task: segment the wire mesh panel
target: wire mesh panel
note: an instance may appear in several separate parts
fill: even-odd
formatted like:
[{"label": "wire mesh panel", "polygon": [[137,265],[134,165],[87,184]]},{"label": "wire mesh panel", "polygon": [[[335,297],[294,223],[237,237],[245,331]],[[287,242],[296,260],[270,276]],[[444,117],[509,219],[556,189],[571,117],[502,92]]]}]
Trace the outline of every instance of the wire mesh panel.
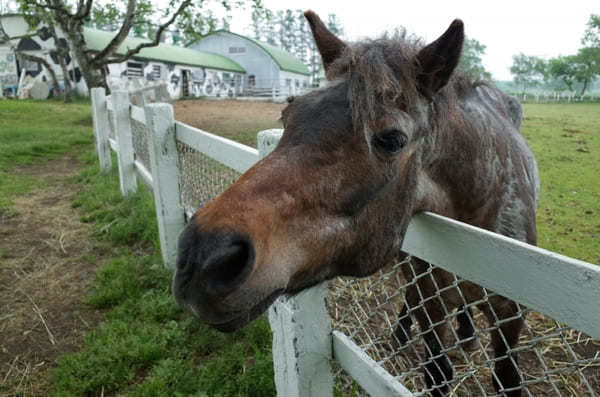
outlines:
[{"label": "wire mesh panel", "polygon": [[[416,268],[408,259],[366,278],[360,279],[338,278],[330,283],[329,306],[334,328],[345,333],[372,358],[387,370],[416,395],[427,395],[437,386],[447,386],[447,395],[462,396],[493,396],[506,394],[495,392],[493,364],[505,359],[515,363],[518,355],[518,370],[523,396],[600,396],[600,341],[556,322],[548,317],[512,303],[516,310],[510,315],[503,314],[509,301],[493,293],[431,265]],[[438,371],[440,362],[448,359],[454,374],[431,388],[426,385],[424,373]],[[355,383],[340,369],[337,376],[337,386],[344,395],[365,395]],[[508,346],[509,333],[525,318],[518,340],[514,347]],[[505,351],[496,357],[492,338],[499,340]],[[475,299],[465,291],[479,291]],[[433,351],[437,343],[440,351]]]},{"label": "wire mesh panel", "polygon": [[177,148],[179,160],[181,200],[186,211],[193,211],[205,205],[215,198],[232,184],[241,174],[230,168],[197,151],[191,147],[179,141],[177,141]]},{"label": "wire mesh panel", "polygon": [[140,161],[144,165],[147,170],[151,169],[150,157],[149,156],[147,129],[145,125],[136,120],[132,118],[131,120],[130,118],[131,124],[132,142],[135,155],[135,159]]}]

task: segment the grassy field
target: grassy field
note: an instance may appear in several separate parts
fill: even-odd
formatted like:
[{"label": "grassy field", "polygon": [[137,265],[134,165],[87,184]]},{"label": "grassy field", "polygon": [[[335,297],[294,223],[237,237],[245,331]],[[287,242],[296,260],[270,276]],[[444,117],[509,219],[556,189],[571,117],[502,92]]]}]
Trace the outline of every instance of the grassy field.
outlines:
[{"label": "grassy field", "polygon": [[91,115],[88,102],[79,102],[66,107],[60,102],[49,101],[41,102],[21,102],[0,100],[0,187],[0,215],[11,209],[11,197],[16,194],[25,194],[33,186],[44,182],[34,178],[15,175],[11,170],[16,166],[24,166],[40,160],[55,157],[60,154],[71,151],[75,153],[81,148],[89,148],[94,139],[90,134]]},{"label": "grassy field", "polygon": [[537,159],[541,182],[541,194],[537,217],[538,235],[538,245],[544,248],[594,263],[600,264],[600,104],[526,104],[524,108],[524,119],[522,131],[530,145]]},{"label": "grassy field", "polygon": [[[108,255],[104,255],[90,289],[84,298],[86,305],[100,313],[100,320],[85,335],[77,348],[62,353],[43,373],[24,382],[22,378],[16,379],[8,366],[0,366],[0,396],[18,396],[41,395],[68,396],[90,395],[163,396],[269,396],[274,394],[272,362],[270,355],[271,336],[266,320],[261,318],[242,331],[225,335],[211,330],[184,314],[174,303],[170,295],[170,273],[160,265],[152,195],[144,189],[126,199],[121,199],[116,171],[106,175],[100,174],[94,153],[89,104],[84,102],[68,105],[57,102],[0,101],[0,217],[4,223],[20,216],[13,203],[19,198],[46,187],[49,182],[23,170],[67,153],[76,154],[81,170],[68,186],[76,192],[72,204],[81,222],[90,225],[90,238],[109,247]],[[526,105],[523,131],[537,156],[542,182],[542,195],[538,214],[539,246],[600,264],[600,105]],[[208,131],[219,133],[247,144],[255,143],[255,131],[277,126],[281,105],[236,103],[245,110],[231,113],[231,102],[183,101],[175,104],[176,117]],[[41,390],[31,386],[45,378],[48,385]],[[0,277],[3,264],[0,253]]]}]

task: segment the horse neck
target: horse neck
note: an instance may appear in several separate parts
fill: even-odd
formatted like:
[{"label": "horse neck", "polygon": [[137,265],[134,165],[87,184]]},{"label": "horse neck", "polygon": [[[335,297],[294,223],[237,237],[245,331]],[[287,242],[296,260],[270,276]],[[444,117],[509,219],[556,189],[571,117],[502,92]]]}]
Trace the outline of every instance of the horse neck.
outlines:
[{"label": "horse neck", "polygon": [[492,171],[489,163],[479,161],[484,153],[490,153],[491,143],[466,117],[459,101],[453,102],[448,101],[443,108],[434,109],[433,117],[434,121],[424,141],[426,146],[422,162],[422,169],[418,177],[418,187],[420,199],[420,210],[434,212],[455,218],[471,218],[480,207],[482,202],[489,196],[489,186],[494,183],[496,177]]}]

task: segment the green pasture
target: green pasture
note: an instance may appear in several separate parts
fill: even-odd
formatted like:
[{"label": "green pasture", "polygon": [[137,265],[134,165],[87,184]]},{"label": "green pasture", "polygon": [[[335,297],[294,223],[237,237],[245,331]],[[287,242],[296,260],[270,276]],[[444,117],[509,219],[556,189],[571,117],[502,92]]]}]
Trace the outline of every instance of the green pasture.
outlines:
[{"label": "green pasture", "polygon": [[[81,191],[72,204],[82,212],[81,221],[94,224],[94,238],[105,241],[114,248],[114,257],[101,265],[87,297],[88,304],[103,311],[103,320],[97,328],[87,333],[80,351],[62,354],[51,374],[53,396],[108,395],[144,396],[269,396],[274,394],[270,331],[264,317],[243,330],[232,334],[223,334],[210,330],[185,314],[175,305],[170,295],[170,274],[160,263],[152,195],[142,187],[137,194],[124,200],[120,196],[117,172],[100,174],[94,153],[89,103],[83,102],[68,105],[58,102],[0,101],[0,216],[12,216],[11,199],[46,183],[22,172],[23,167],[63,153],[75,153],[87,167],[73,180],[74,188]],[[600,264],[600,104],[525,105],[523,131],[537,157],[542,183],[542,190],[538,216],[539,245],[550,250]]]},{"label": "green pasture", "polygon": [[541,194],[537,217],[538,237],[538,245],[544,248],[600,265],[600,104],[525,104],[524,109],[524,119],[522,131],[530,145],[537,159],[541,182]]},{"label": "green pasture", "polygon": [[44,184],[43,180],[13,172],[14,167],[26,165],[67,152],[77,153],[83,148],[90,148],[93,142],[93,136],[90,132],[92,122],[89,101],[78,101],[68,106],[58,101],[18,101],[0,100],[0,215],[11,211],[11,197],[17,194],[25,194],[33,186]]}]

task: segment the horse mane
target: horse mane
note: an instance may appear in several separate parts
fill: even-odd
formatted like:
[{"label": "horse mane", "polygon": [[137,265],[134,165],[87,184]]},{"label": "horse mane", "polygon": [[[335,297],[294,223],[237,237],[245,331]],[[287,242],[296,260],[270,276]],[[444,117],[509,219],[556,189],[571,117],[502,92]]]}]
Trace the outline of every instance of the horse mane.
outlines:
[{"label": "horse mane", "polygon": [[[327,71],[328,80],[344,79],[349,85],[348,97],[351,109],[353,125],[361,129],[368,127],[369,122],[385,114],[386,109],[411,109],[421,94],[418,85],[419,64],[416,59],[417,54],[425,45],[422,39],[414,35],[408,35],[404,29],[398,29],[391,33],[386,33],[375,39],[368,39],[348,45],[342,56],[330,65]],[[453,98],[461,96],[483,82],[474,82],[461,70],[457,68],[448,84],[437,93],[435,99],[443,103],[451,103]]]}]

